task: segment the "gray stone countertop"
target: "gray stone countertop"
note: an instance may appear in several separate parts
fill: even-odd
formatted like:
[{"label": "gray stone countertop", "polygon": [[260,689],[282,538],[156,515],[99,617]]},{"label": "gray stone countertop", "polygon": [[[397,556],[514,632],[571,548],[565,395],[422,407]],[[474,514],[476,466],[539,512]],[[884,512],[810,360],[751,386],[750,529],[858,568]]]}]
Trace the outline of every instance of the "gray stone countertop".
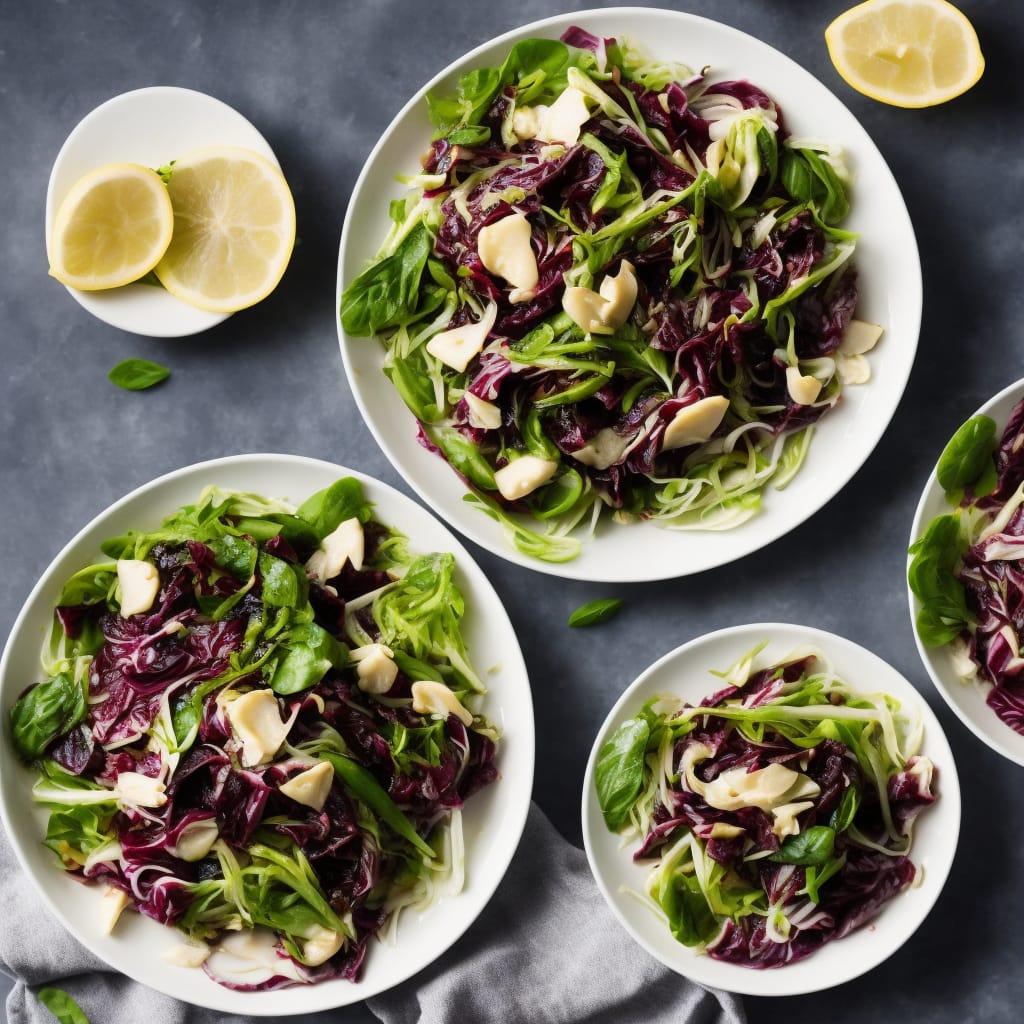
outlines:
[{"label": "gray stone countertop", "polygon": [[[451,60],[496,34],[544,16],[604,4],[526,0],[508,6],[459,1],[287,2],[140,4],[0,1],[0,125],[4,140],[4,181],[0,194],[0,469],[6,522],[0,533],[0,637],[5,637],[32,585],[65,541],[109,503],[155,476],[196,461],[239,452],[286,451],[342,462],[408,491],[361,421],[340,361],[333,308],[338,240],[352,184],[377,137],[410,95]],[[553,579],[469,546],[499,591],[521,639],[532,682],[537,722],[536,800],[569,841],[581,843],[579,807],[584,766],[595,732],[620,691],[656,657],[709,630],[747,621],[791,621],[828,629],[873,649],[917,685],[945,727],[960,767],[965,800],[960,848],[949,882],[931,915],[901,951],[865,977],[814,997],[745,1000],[753,1024],[890,1020],[951,1022],[1018,1020],[1024,987],[1016,946],[1024,887],[1022,770],[984,747],[946,709],[918,660],[905,595],[905,553],[913,510],[937,453],[953,429],[983,401],[1022,375],[1021,198],[1024,167],[1017,130],[1024,127],[1019,42],[1024,36],[1024,7],[987,0],[963,0],[988,57],[985,77],[969,94],[945,106],[917,112],[884,107],[851,91],[830,65],[821,33],[848,0],[690,0],[665,6],[713,17],[761,38],[793,57],[839,95],[878,143],[903,190],[919,238],[926,299],[920,348],[904,399],[876,451],[840,495],[785,538],[731,565],[676,581],[611,587]],[[266,302],[192,338],[155,341],[110,328],[87,314],[47,274],[42,217],[49,169],[66,135],[84,114],[114,94],[155,83],[186,86],[217,96],[254,121],[272,145],[295,193],[299,241],[283,283]],[[152,393],[123,393],[106,382],[108,368],[128,356],[144,356],[173,368],[173,378]],[[598,633],[565,629],[566,616],[579,603],[614,592],[626,600],[622,614]],[[343,1019],[369,1019],[358,1007]]]}]

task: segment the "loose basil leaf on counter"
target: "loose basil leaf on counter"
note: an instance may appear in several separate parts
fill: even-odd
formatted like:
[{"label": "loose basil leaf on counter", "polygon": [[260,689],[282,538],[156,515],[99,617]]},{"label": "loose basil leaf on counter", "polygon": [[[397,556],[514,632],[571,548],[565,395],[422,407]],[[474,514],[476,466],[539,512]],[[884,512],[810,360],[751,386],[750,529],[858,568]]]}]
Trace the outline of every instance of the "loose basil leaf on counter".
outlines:
[{"label": "loose basil leaf on counter", "polygon": [[595,782],[599,802],[605,822],[611,830],[618,831],[625,824],[630,810],[643,786],[644,755],[650,732],[649,722],[639,717],[627,721],[618,727],[599,752],[595,768]]},{"label": "loose basil leaf on counter", "polygon": [[567,624],[571,627],[586,627],[607,622],[617,614],[623,605],[623,600],[619,598],[610,598],[591,601],[581,606],[571,613]]},{"label": "loose basil leaf on counter", "polygon": [[37,997],[38,1001],[51,1012],[60,1024],[90,1024],[89,1019],[72,997],[62,990],[50,986],[39,990]]},{"label": "loose basil leaf on counter", "polygon": [[167,368],[148,360],[137,358],[129,358],[119,363],[108,372],[108,379],[115,385],[123,389],[133,391],[148,389],[161,382],[170,376],[171,371]]},{"label": "loose basil leaf on counter", "polygon": [[937,479],[946,492],[965,488],[977,482],[991,463],[991,457],[996,447],[996,425],[989,416],[977,415],[968,420],[957,430],[940,455],[937,467]]}]

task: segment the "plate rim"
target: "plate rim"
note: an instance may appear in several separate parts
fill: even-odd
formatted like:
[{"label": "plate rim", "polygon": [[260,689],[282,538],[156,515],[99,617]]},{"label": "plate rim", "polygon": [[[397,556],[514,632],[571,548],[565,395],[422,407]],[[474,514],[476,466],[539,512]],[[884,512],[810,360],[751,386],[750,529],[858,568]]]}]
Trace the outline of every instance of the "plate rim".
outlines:
[{"label": "plate rim", "polygon": [[[247,474],[281,467],[354,477],[374,493],[374,505],[396,502],[405,515],[418,519],[428,518],[439,535],[446,535],[460,576],[502,616],[506,635],[500,646],[501,671],[517,682],[513,696],[528,727],[513,736],[519,778],[513,786],[506,772],[499,777],[511,790],[506,811],[493,829],[495,846],[485,871],[478,870],[477,907],[434,945],[428,957],[402,967],[376,985],[335,978],[321,983],[263,992],[239,992],[210,981],[209,998],[197,999],[192,991],[174,987],[181,978],[172,965],[158,965],[158,972],[168,972],[168,982],[158,985],[135,970],[128,970],[94,945],[90,936],[77,926],[43,880],[41,834],[30,851],[29,841],[13,823],[13,807],[8,807],[8,791],[23,781],[0,770],[0,818],[22,874],[28,877],[47,910],[71,936],[116,972],[165,995],[212,1010],[261,1017],[282,1017],[339,1008],[368,999],[403,983],[430,966],[463,936],[486,908],[506,874],[519,845],[531,804],[535,765],[536,726],[529,675],[515,629],[492,582],[458,537],[433,513],[391,485],[365,473],[328,460],[278,452],[254,452],[207,459],[169,471],[139,485],[95,515],[64,544],[40,574],[19,611],[0,655],[0,700],[13,700],[16,690],[5,685],[13,656],[45,590],[55,581],[58,568],[110,518],[152,493],[193,476],[215,484],[213,475],[227,466],[243,468]],[[178,934],[175,929],[139,916],[139,922],[153,937]],[[21,766],[8,748],[3,759],[15,774]],[[81,884],[59,872],[52,874],[54,883]],[[374,953],[386,956],[396,947],[383,947]],[[414,552],[422,548],[410,537]],[[499,772],[504,763],[499,746]],[[470,895],[468,889],[450,899]]]},{"label": "plate rim", "polygon": [[[620,6],[567,12],[524,24],[484,41],[445,66],[406,101],[375,142],[355,182],[345,214],[339,247],[335,297],[335,325],[349,387],[369,432],[394,467],[430,508],[450,522],[455,530],[488,551],[515,564],[561,578],[598,582],[648,582],[679,578],[725,565],[758,551],[796,529],[822,509],[848,485],[880,443],[890,425],[907,386],[918,349],[923,309],[923,278],[916,236],[901,188],[877,144],[846,104],[816,76],[776,47],[742,30],[704,16],[647,6],[633,7]],[[549,563],[521,553],[487,517],[478,512],[476,518],[455,514],[447,497],[436,497],[396,447],[383,438],[368,396],[358,382],[361,375],[352,358],[356,346],[375,344],[374,339],[350,339],[342,328],[339,313],[347,254],[360,200],[368,182],[382,171],[375,165],[383,148],[406,119],[416,114],[429,90],[477,64],[486,53],[533,34],[547,34],[570,25],[638,18],[669,21],[738,39],[757,48],[791,75],[811,81],[827,102],[843,112],[858,134],[857,152],[871,154],[881,174],[873,184],[883,183],[898,212],[907,247],[902,255],[909,281],[900,301],[909,329],[900,340],[905,349],[906,368],[889,394],[881,417],[835,487],[803,504],[767,537],[732,545],[737,550],[691,565],[663,559],[644,569],[635,562],[607,567],[581,565],[582,555],[566,563]],[[409,436],[402,439],[400,449],[412,451],[415,417],[399,398],[393,410],[409,420]],[[657,530],[670,544],[674,531],[649,523],[631,524],[630,529]],[[598,542],[593,538],[583,538],[584,550]],[[738,538],[746,523],[727,533]],[[689,536],[709,537],[709,532],[693,531]],[[767,514],[763,509],[751,522],[755,524]],[[423,466],[424,479],[436,476]],[[460,483],[459,497],[470,492]],[[836,409],[825,420],[835,419]],[[443,471],[454,478],[449,467]]]},{"label": "plate rim", "polygon": [[[919,690],[895,667],[868,648],[848,638],[817,627],[779,621],[736,624],[710,631],[679,645],[644,668],[617,699],[598,730],[587,761],[581,805],[584,846],[590,870],[606,902],[621,927],[653,957],[672,970],[703,985],[744,995],[766,997],[786,997],[821,991],[849,982],[876,968],[905,945],[930,914],[949,877],[957,849],[962,815],[962,803],[958,767],[941,724]],[[770,647],[792,648],[805,642],[821,648],[830,656],[863,658],[875,668],[883,669],[905,694],[916,700],[924,723],[926,753],[939,753],[941,788],[939,806],[956,827],[938,833],[940,842],[925,871],[920,870],[920,859],[911,857],[929,891],[905,934],[882,947],[879,956],[869,951],[880,946],[874,920],[804,960],[772,970],[757,970],[709,959],[678,943],[670,946],[687,969],[633,927],[624,916],[616,894],[609,891],[595,846],[595,834],[607,841],[608,832],[601,816],[594,785],[594,772],[598,751],[612,730],[639,701],[641,695],[661,673],[702,649],[726,642],[735,660],[764,638]],[[845,957],[846,968],[830,976],[819,970],[822,954],[832,950],[829,959],[838,958],[837,946],[860,935],[858,946],[869,949],[868,957]],[[798,972],[802,983],[787,986],[784,980]],[[624,844],[621,849],[623,859],[631,856]],[[709,679],[705,687],[709,693],[716,687]],[[840,953],[850,953],[849,946],[840,948]],[[720,973],[731,980],[723,985]],[[651,911],[650,920],[658,920],[655,911]]]}]

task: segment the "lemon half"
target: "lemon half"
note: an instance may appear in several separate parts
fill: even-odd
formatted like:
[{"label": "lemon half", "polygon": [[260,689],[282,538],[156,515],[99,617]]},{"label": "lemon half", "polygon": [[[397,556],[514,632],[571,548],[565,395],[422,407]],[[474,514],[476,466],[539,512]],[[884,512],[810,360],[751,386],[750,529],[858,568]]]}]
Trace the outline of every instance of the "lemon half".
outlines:
[{"label": "lemon half", "polygon": [[960,95],[977,82],[984,70],[984,60],[976,32],[965,15],[946,0],[868,0],[843,13],[827,27],[825,37],[830,57],[841,77],[856,90],[878,101],[906,108],[925,107],[941,103]]},{"label": "lemon half", "polygon": [[174,228],[171,243],[154,270],[164,287],[175,296],[199,308],[217,312],[233,312],[255,304],[267,296],[282,278],[294,247],[296,223],[293,198],[283,175],[270,161],[255,152],[237,147],[218,147],[193,152],[174,162],[167,187],[173,209]]},{"label": "lemon half", "polygon": [[122,286],[138,279],[153,269],[164,254],[172,238],[173,220],[172,205],[163,181],[152,169],[137,164],[120,163],[103,166],[89,173],[74,184],[58,208],[50,238],[50,274],[66,285],[81,290],[100,290]]}]

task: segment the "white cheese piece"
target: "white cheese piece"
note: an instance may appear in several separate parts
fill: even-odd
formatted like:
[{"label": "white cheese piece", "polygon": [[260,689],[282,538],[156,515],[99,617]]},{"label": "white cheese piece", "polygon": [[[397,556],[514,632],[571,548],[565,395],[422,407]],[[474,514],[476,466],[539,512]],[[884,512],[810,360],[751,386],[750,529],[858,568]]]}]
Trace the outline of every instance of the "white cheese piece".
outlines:
[{"label": "white cheese piece", "polygon": [[593,334],[612,334],[625,323],[637,300],[638,288],[634,267],[624,259],[617,275],[606,275],[596,293],[592,289],[576,286],[567,288],[563,294],[563,309],[583,330]]},{"label": "white cheese piece", "polygon": [[454,693],[443,683],[431,680],[414,682],[411,687],[412,699],[412,709],[419,714],[440,714],[446,716],[453,714],[467,726],[471,724],[473,716],[462,704]]},{"label": "white cheese piece", "polygon": [[787,389],[793,401],[801,405],[810,405],[816,400],[822,388],[822,383],[814,376],[802,374],[798,367],[789,366],[786,370]]},{"label": "white cheese piece", "polygon": [[224,710],[236,738],[242,743],[241,762],[244,768],[270,762],[285,739],[292,722],[282,722],[276,695],[270,689],[256,689],[243,694],[226,704]]},{"label": "white cheese piece", "polygon": [[572,86],[568,86],[546,110],[541,120],[540,130],[535,137],[542,142],[573,145],[578,141],[582,125],[591,117],[584,93]]},{"label": "white cheese piece", "polygon": [[513,501],[523,498],[550,480],[555,474],[558,468],[558,462],[531,455],[524,455],[495,472],[495,481],[499,491],[506,500]]},{"label": "white cheese piece", "polygon": [[837,371],[845,384],[856,385],[867,383],[871,378],[871,369],[870,364],[864,356],[858,355],[846,355],[840,352],[836,355]]},{"label": "white cheese piece", "polygon": [[165,804],[167,799],[164,782],[157,778],[152,777],[136,772],[129,771],[118,774],[115,790],[123,803],[129,804],[140,807],[159,807]]},{"label": "white cheese piece", "polygon": [[661,450],[672,450],[689,445],[706,442],[721,423],[729,406],[729,400],[726,396],[715,395],[706,397],[679,410],[666,428],[663,436]]},{"label": "white cheese piece", "polygon": [[175,844],[169,851],[173,855],[189,862],[196,862],[206,857],[219,836],[219,832],[215,818],[210,817],[192,822],[181,831]]},{"label": "white cheese piece", "polygon": [[120,559],[117,563],[117,572],[120,589],[120,611],[122,616],[126,617],[147,611],[152,607],[160,588],[159,574],[155,566],[147,561],[132,559]]},{"label": "white cheese piece", "polygon": [[508,299],[513,303],[529,301],[534,297],[539,279],[538,267],[531,243],[531,227],[525,215],[516,212],[480,229],[477,240],[479,255],[486,269],[490,272],[505,279],[513,287]]},{"label": "white cheese piece", "polygon": [[480,320],[447,330],[432,337],[426,344],[427,351],[436,358],[458,372],[464,372],[471,361],[483,348],[496,319],[498,305],[494,302],[489,302]]},{"label": "white cheese piece", "polygon": [[539,142],[573,145],[578,141],[582,126],[591,116],[586,101],[585,94],[574,86],[568,86],[550,106],[542,104],[517,108],[513,116],[513,131],[520,140],[536,138]]},{"label": "white cheese piece", "polygon": [[797,816],[804,811],[814,806],[812,801],[799,801],[785,804],[772,809],[774,821],[772,830],[775,835],[781,839],[791,835],[797,835],[800,830]]},{"label": "white cheese piece", "polygon": [[621,461],[631,442],[631,438],[622,436],[609,426],[601,429],[581,448],[571,453],[572,457],[582,464],[599,470],[603,470]]},{"label": "white cheese piece", "polygon": [[334,767],[329,761],[322,761],[316,765],[294,776],[278,787],[279,791],[291,799],[318,812],[322,810],[334,780]]},{"label": "white cheese piece", "polygon": [[879,325],[863,321],[852,319],[848,325],[838,351],[846,355],[860,355],[869,351],[876,345],[883,332],[883,328]]},{"label": "white cheese piece", "polygon": [[322,583],[337,576],[349,561],[356,570],[362,569],[364,553],[364,537],[361,522],[354,517],[344,521],[322,540],[317,550],[311,555],[306,564],[307,572],[314,578]]},{"label": "white cheese piece", "polygon": [[710,838],[715,839],[727,839],[734,838],[744,833],[744,829],[738,826],[722,822],[717,822],[712,825],[710,832]]},{"label": "white cheese piece", "polygon": [[967,643],[957,636],[948,647],[954,670],[959,678],[965,682],[974,680],[978,674],[978,665],[970,655]]},{"label": "white cheese piece", "polygon": [[176,943],[164,951],[160,957],[167,963],[176,966],[198,968],[208,959],[212,951],[205,943],[198,942]]},{"label": "white cheese piece", "polygon": [[466,391],[463,396],[467,407],[469,424],[477,428],[493,430],[501,427],[502,419],[500,407],[481,398],[472,392]]},{"label": "white cheese piece", "polygon": [[267,928],[259,927],[230,932],[222,937],[213,949],[204,966],[214,979],[226,982],[235,986],[255,986],[263,984],[276,976],[282,976],[295,981],[304,981],[298,965],[288,958],[280,956],[277,949],[278,939],[275,933]]},{"label": "white cheese piece", "polygon": [[356,662],[357,684],[362,691],[373,694],[387,693],[391,688],[398,674],[398,668],[393,659],[393,652],[386,645],[375,643],[351,650],[351,659]]},{"label": "white cheese piece", "polygon": [[317,925],[312,928],[312,933],[302,944],[303,959],[309,966],[317,966],[324,963],[340,950],[346,938],[343,933]]},{"label": "white cheese piece", "polygon": [[124,891],[107,886],[104,892],[100,911],[98,917],[98,922],[104,934],[112,934],[113,930],[123,911],[131,902],[130,897]]}]

